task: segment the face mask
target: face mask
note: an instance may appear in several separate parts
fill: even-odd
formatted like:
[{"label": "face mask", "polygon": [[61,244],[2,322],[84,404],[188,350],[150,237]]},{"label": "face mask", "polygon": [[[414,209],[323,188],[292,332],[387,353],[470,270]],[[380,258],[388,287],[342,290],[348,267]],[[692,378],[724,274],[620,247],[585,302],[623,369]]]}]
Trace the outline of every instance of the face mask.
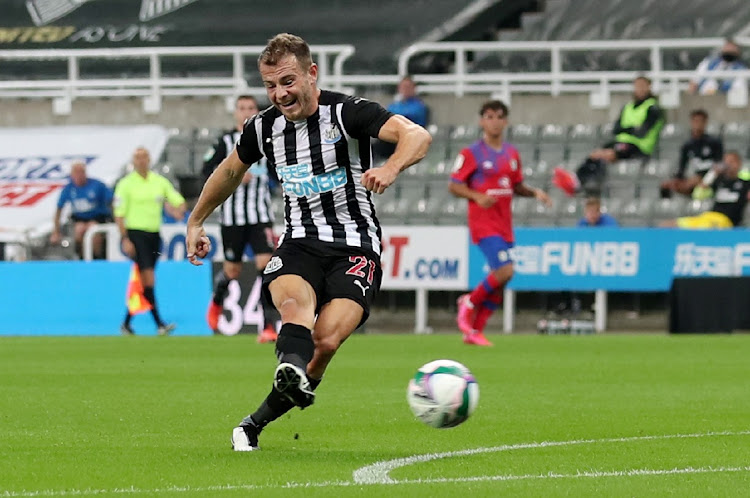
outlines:
[{"label": "face mask", "polygon": [[733,62],[739,59],[739,55],[735,53],[731,52],[722,52],[721,55],[722,59],[727,62]]}]

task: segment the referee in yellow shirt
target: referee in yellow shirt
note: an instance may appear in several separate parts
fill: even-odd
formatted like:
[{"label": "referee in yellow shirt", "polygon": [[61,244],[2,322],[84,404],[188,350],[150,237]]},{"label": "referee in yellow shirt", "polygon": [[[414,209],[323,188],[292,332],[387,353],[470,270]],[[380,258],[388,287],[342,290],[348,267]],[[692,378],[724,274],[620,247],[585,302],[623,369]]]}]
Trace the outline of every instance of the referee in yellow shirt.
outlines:
[{"label": "referee in yellow shirt", "polygon": [[[135,170],[121,179],[116,186],[114,196],[114,214],[121,236],[123,250],[138,266],[144,291],[144,296],[152,306],[152,314],[158,328],[158,335],[167,335],[177,326],[173,324],[166,324],[159,315],[154,292],[155,276],[154,269],[161,250],[161,241],[159,233],[165,201],[175,208],[181,219],[184,215],[186,207],[185,200],[166,178],[150,170],[150,156],[148,151],[142,147],[135,150],[132,161]],[[120,332],[125,335],[135,334],[130,326],[132,315],[126,309],[126,317]]]}]

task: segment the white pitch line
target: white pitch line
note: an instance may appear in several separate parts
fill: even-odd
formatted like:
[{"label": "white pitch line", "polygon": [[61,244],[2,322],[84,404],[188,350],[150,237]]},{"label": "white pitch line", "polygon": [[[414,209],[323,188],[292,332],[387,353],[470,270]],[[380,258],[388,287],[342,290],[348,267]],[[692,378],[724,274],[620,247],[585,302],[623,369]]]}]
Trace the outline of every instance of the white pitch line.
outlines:
[{"label": "white pitch line", "polygon": [[389,476],[390,471],[417,463],[422,463],[444,458],[525,449],[591,444],[626,442],[685,438],[700,438],[722,436],[729,436],[750,435],[750,431],[731,432],[730,431],[690,434],[684,434],[595,439],[584,439],[565,441],[550,441],[505,445],[493,447],[483,447],[472,449],[418,455],[390,460],[382,461],[357,469],[353,474],[354,482],[358,484],[392,484],[397,482]]},{"label": "white pitch line", "polygon": [[564,474],[551,472],[543,474],[509,475],[481,476],[468,477],[398,480],[391,483],[396,485],[405,484],[461,483],[473,482],[506,481],[548,479],[602,478],[607,477],[648,476],[655,476],[685,474],[723,473],[742,472],[750,472],[750,466],[744,467],[693,467],[669,469],[635,469],[620,471],[580,471],[576,473]]},{"label": "white pitch line", "polygon": [[230,485],[199,487],[177,486],[162,488],[144,489],[132,487],[128,488],[68,490],[57,491],[53,490],[12,492],[7,490],[0,495],[3,498],[62,497],[71,496],[83,496],[117,494],[154,494],[191,492],[196,493],[202,493],[222,491],[253,491],[265,489],[278,489],[344,487],[363,485],[384,485],[388,486],[410,484],[436,484],[482,482],[496,482],[526,480],[596,478],[638,476],[653,476],[693,474],[750,472],[750,466],[744,467],[694,467],[667,469],[634,469],[619,471],[580,471],[576,473],[563,474],[557,473],[514,475],[479,476],[469,477],[420,479],[394,481],[387,483],[358,484],[352,481],[333,481],[313,483],[291,483],[275,485]]},{"label": "white pitch line", "polygon": [[103,489],[89,488],[85,489],[20,491],[0,491],[0,498],[20,498],[119,495],[127,495],[181,493],[201,493],[231,491],[253,491],[267,489],[284,489],[342,487],[369,485],[391,485],[452,483],[554,479],[595,478],[611,477],[717,473],[750,472],[750,467],[694,467],[667,469],[634,469],[618,471],[580,471],[576,473],[564,474],[551,472],[544,474],[506,475],[394,480],[388,474],[391,470],[416,463],[451,457],[513,450],[588,444],[684,438],[695,438],[750,435],[750,431],[732,432],[727,431],[696,434],[685,434],[562,441],[549,441],[537,443],[526,443],[422,455],[379,462],[356,470],[352,481],[292,482],[284,484],[263,484],[200,486],[172,486],[148,489],[134,487]]}]

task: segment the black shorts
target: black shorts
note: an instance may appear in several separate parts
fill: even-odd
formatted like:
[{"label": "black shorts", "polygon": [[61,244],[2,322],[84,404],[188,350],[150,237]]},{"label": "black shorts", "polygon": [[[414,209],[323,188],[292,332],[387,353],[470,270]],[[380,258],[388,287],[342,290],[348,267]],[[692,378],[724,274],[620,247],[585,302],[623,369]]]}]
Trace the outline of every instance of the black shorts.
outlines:
[{"label": "black shorts", "polygon": [[382,271],[379,258],[374,252],[364,249],[339,245],[307,239],[287,239],[277,248],[263,273],[263,290],[268,300],[272,302],[268,286],[278,276],[290,274],[300,276],[311,285],[315,292],[317,300],[316,315],[326,303],[338,298],[347,298],[359,304],[364,311],[360,326],[364,323],[369,316],[371,306],[379,292],[382,276]]},{"label": "black shorts", "polygon": [[249,244],[255,254],[269,254],[273,252],[273,232],[271,223],[264,223],[260,224],[237,226],[221,226],[221,233],[225,260],[232,262],[241,262],[246,245]]},{"label": "black shorts", "polygon": [[102,224],[107,223],[111,221],[110,215],[99,215],[92,218],[82,218],[75,215],[71,215],[70,217],[72,221],[76,222],[94,222]]},{"label": "black shorts", "polygon": [[635,145],[630,143],[610,142],[605,144],[603,148],[610,148],[614,150],[618,160],[631,159],[638,159],[648,157]]},{"label": "black shorts", "polygon": [[149,232],[138,230],[127,229],[128,237],[135,246],[136,255],[134,261],[138,266],[140,270],[150,269],[154,268],[161,253],[161,239],[158,232]]}]

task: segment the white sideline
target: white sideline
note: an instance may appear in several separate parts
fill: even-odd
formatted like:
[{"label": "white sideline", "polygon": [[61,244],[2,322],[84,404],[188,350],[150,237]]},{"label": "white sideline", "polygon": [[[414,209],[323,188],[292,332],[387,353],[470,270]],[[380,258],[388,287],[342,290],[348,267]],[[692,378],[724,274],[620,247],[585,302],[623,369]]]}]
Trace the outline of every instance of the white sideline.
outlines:
[{"label": "white sideline", "polygon": [[750,435],[750,431],[731,432],[723,431],[706,433],[577,440],[565,441],[548,441],[536,443],[525,443],[421,455],[379,462],[356,470],[352,481],[292,482],[284,484],[272,484],[222,485],[197,487],[185,486],[172,486],[146,489],[134,487],[104,489],[86,488],[88,489],[0,491],[0,498],[64,497],[73,496],[162,494],[171,493],[200,493],[230,491],[252,491],[266,489],[284,489],[341,487],[371,485],[392,485],[453,483],[555,479],[595,478],[637,476],[651,476],[685,474],[725,473],[750,472],[750,466],[728,467],[693,467],[666,469],[637,469],[602,471],[590,470],[565,474],[552,472],[541,474],[506,475],[393,480],[388,474],[394,469],[417,463],[451,457],[513,450],[588,444],[625,442],[685,438],[696,438]]}]

